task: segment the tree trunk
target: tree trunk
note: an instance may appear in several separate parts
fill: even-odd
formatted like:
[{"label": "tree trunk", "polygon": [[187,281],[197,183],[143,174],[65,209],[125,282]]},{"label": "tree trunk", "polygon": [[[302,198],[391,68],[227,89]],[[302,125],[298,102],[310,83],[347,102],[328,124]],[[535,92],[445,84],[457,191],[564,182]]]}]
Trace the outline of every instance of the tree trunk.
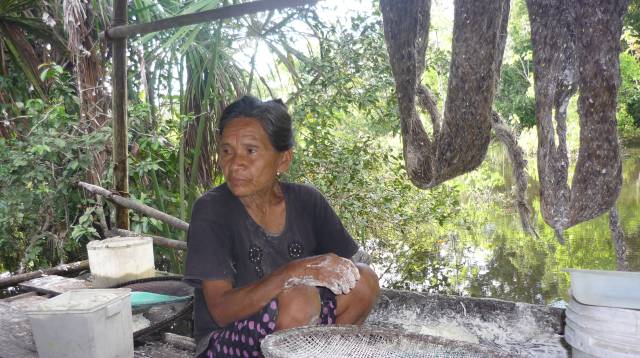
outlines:
[{"label": "tree trunk", "polygon": [[[190,56],[186,56],[187,62],[187,94],[186,113],[194,115],[194,120],[189,123],[186,130],[185,153],[193,153],[191,164],[191,171],[186,171],[190,174],[187,180],[192,186],[198,183],[204,185],[211,182],[211,173],[213,168],[212,153],[213,149],[211,145],[212,131],[209,114],[203,106],[204,90],[201,85],[205,80],[206,76],[211,75],[206,71],[203,73],[194,73],[194,69],[189,64],[189,60]],[[200,79],[195,78],[202,75]]]},{"label": "tree trunk", "polygon": [[[94,30],[94,14],[91,2],[82,2],[74,0],[64,0],[65,28],[69,34],[68,47],[72,57],[76,79],[78,96],[80,103],[80,125],[88,134],[104,127],[107,122],[106,110],[108,105],[106,99],[103,80],[105,76],[101,55],[104,51]],[[94,153],[94,160],[87,174],[87,179],[90,183],[99,184],[102,173],[104,173],[109,162],[106,150],[101,150]]]}]

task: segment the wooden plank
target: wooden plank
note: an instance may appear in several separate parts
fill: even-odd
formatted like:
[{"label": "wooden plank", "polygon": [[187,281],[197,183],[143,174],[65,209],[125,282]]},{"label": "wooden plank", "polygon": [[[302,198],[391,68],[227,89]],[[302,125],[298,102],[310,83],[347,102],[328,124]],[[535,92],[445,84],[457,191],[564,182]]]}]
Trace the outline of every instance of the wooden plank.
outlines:
[{"label": "wooden plank", "polygon": [[133,36],[138,34],[142,35],[148,33],[205,22],[209,22],[224,19],[238,17],[259,12],[314,4],[319,0],[261,0],[245,3],[237,4],[206,11],[190,14],[182,15],[141,24],[132,24],[115,26],[115,20],[113,27],[106,31],[107,37],[114,39],[121,39]]},{"label": "wooden plank", "polygon": [[[126,37],[114,40],[112,44],[113,68],[112,78],[113,88],[112,98],[113,128],[113,171],[115,188],[118,194],[124,197],[128,197],[128,182],[127,111],[127,40]],[[113,25],[119,25],[126,24],[127,18],[127,0],[114,0],[114,10]],[[129,229],[129,224],[128,209],[120,206],[116,206],[116,227],[127,230]]]},{"label": "wooden plank", "polygon": [[18,285],[24,290],[37,292],[45,294],[57,295],[70,290],[91,288],[91,285],[87,281],[74,278],[70,278],[56,275],[47,275],[24,282]]}]

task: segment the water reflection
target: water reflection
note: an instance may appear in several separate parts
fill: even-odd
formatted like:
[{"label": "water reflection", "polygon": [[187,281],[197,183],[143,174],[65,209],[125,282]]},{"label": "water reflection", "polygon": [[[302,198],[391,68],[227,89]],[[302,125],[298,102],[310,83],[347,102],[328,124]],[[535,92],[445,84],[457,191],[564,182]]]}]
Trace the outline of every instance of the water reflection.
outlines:
[{"label": "water reflection", "polygon": [[[608,213],[590,221],[579,224],[565,232],[565,246],[558,244],[551,229],[543,222],[539,212],[538,185],[536,178],[529,177],[528,197],[537,214],[536,223],[540,239],[533,238],[522,233],[517,212],[512,206],[510,192],[512,186],[511,171],[508,159],[501,146],[493,145],[484,164],[479,170],[485,172],[484,176],[495,181],[484,203],[479,204],[477,194],[462,193],[467,199],[465,206],[473,209],[474,221],[484,226],[473,230],[461,230],[457,233],[463,246],[453,250],[467,250],[468,256],[453,258],[452,267],[463,265],[464,269],[452,269],[448,272],[458,283],[458,293],[534,303],[549,303],[555,300],[568,298],[569,276],[561,270],[570,267],[578,268],[616,270],[616,259],[608,223]],[[640,271],[640,147],[625,148],[623,160],[623,185],[617,205],[628,251],[628,260],[631,271]],[[452,258],[452,249],[446,254]]]}]

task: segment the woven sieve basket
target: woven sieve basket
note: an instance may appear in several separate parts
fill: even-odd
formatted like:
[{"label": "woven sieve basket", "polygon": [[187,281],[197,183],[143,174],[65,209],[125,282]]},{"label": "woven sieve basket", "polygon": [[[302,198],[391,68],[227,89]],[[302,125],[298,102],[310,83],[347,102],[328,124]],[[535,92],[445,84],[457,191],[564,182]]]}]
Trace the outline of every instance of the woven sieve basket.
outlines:
[{"label": "woven sieve basket", "polygon": [[466,358],[485,357],[509,357],[507,353],[484,346],[432,336],[409,333],[402,330],[377,328],[362,326],[308,326],[279,331],[266,337],[261,344],[263,353],[266,358],[298,358],[325,357],[374,358],[418,357],[422,358],[439,357],[462,357]]}]

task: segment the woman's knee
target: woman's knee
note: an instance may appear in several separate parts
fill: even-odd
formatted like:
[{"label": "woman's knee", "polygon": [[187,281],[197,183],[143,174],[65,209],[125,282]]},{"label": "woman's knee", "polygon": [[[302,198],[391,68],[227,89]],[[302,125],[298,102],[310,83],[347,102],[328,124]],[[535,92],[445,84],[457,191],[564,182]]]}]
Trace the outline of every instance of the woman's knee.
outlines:
[{"label": "woman's knee", "polygon": [[336,297],[337,301],[337,322],[340,324],[362,324],[374,306],[380,291],[377,275],[371,268],[363,264],[357,264],[360,274],[360,278],[352,291],[345,295],[340,295]]},{"label": "woman's knee", "polygon": [[367,265],[358,263],[356,265],[360,273],[360,279],[356,285],[355,289],[359,296],[370,298],[372,302],[376,299],[379,294],[380,289],[379,284],[379,280],[377,274]]},{"label": "woman's knee", "polygon": [[285,329],[312,324],[319,316],[320,308],[320,299],[318,291],[316,287],[306,286],[297,286],[284,291],[277,296],[278,308],[278,315],[276,325],[276,330]]}]

